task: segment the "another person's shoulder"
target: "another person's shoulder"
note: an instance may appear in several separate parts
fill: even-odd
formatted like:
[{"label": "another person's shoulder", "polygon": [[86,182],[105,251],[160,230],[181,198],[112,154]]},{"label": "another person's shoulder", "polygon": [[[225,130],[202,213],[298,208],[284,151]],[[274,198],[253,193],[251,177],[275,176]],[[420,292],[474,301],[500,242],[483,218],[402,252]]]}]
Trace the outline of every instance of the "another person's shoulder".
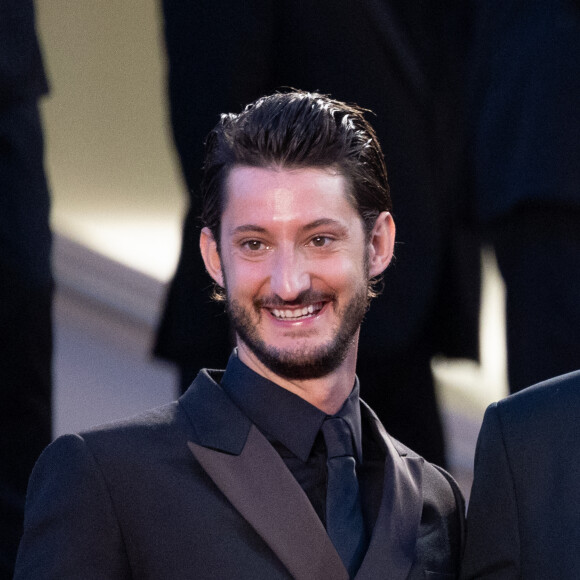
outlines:
[{"label": "another person's shoulder", "polygon": [[519,408],[523,409],[530,408],[550,407],[555,405],[560,406],[568,404],[577,404],[580,400],[580,369],[569,373],[554,377],[531,386],[504,399],[497,404],[500,408]]},{"label": "another person's shoulder", "polygon": [[559,418],[559,423],[577,420],[580,406],[580,370],[579,370],[544,381],[511,395],[500,401],[489,406],[486,412],[485,422],[491,421],[493,415],[498,419],[502,429],[539,431],[542,426],[553,425],[555,416]]},{"label": "another person's shoulder", "polygon": [[[479,455],[487,457],[495,457],[499,454],[505,454],[520,465],[535,465],[542,456],[544,461],[558,462],[560,457],[565,454],[580,452],[580,430],[578,424],[580,405],[580,371],[575,371],[534,385],[490,405],[486,410],[480,432],[478,444]],[[491,467],[490,461],[486,460],[486,466]]]}]

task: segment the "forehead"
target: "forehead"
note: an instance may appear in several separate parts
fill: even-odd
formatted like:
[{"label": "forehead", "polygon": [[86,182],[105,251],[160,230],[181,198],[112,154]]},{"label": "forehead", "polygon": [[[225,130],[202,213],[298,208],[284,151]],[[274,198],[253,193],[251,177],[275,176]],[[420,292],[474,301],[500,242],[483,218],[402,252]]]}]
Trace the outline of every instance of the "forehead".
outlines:
[{"label": "forehead", "polygon": [[350,220],[359,216],[351,201],[347,180],[339,170],[333,167],[310,167],[293,169],[273,167],[234,166],[229,173],[226,184],[226,197],[222,221],[238,222],[246,220],[254,221],[258,219],[280,223],[329,218]]}]

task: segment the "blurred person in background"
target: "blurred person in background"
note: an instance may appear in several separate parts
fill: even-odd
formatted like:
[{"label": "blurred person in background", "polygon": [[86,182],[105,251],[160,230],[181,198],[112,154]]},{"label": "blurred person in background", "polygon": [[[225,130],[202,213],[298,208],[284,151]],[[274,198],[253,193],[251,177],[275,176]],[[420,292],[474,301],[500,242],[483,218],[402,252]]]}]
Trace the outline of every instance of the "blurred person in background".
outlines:
[{"label": "blurred person in background", "polygon": [[0,422],[2,433],[0,440],[0,579],[11,579],[19,540],[22,533],[26,489],[29,476],[36,459],[51,439],[51,367],[52,345],[51,312],[53,284],[50,265],[51,235],[49,228],[49,195],[43,165],[43,139],[38,107],[38,99],[48,90],[35,31],[33,4],[31,0],[0,0]]},{"label": "blurred person in background", "polygon": [[477,216],[489,241],[493,246],[506,289],[507,354],[509,387],[514,392],[543,380],[577,369],[580,365],[580,4],[577,0],[512,0],[487,0],[475,3],[473,43],[471,51],[469,82],[470,141],[472,149]]}]

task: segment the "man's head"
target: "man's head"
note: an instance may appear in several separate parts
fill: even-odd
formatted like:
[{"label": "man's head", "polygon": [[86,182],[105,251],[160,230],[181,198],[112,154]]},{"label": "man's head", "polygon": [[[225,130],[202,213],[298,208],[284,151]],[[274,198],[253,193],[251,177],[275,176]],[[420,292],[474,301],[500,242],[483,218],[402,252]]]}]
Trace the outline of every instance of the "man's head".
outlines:
[{"label": "man's head", "polygon": [[253,167],[274,167],[290,169],[310,167],[335,167],[346,178],[351,202],[363,220],[366,233],[370,232],[380,212],[392,210],[386,170],[382,151],[373,129],[364,117],[362,109],[318,94],[296,91],[287,93],[278,93],[261,98],[249,105],[239,114],[224,114],[207,139],[202,185],[202,224],[210,229],[219,245],[221,217],[226,203],[226,182],[232,168],[237,165]]},{"label": "man's head", "polygon": [[381,274],[392,257],[395,231],[391,216],[385,167],[378,143],[360,110],[315,94],[293,93],[262,98],[237,116],[224,116],[209,138],[203,187],[205,224],[201,238],[201,249],[208,272],[226,293],[228,310],[237,338],[241,358],[256,370],[289,380],[318,378],[330,374],[347,360],[355,361],[359,327],[368,306],[370,280]]}]

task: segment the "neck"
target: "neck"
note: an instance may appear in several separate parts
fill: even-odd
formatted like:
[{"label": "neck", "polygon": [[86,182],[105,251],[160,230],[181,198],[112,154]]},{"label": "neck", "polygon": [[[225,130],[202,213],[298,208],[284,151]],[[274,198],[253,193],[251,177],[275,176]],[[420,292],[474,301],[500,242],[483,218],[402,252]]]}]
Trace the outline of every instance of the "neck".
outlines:
[{"label": "neck", "polygon": [[357,340],[355,341],[345,359],[338,368],[322,378],[299,380],[290,380],[278,375],[265,366],[244,343],[238,340],[238,356],[243,363],[262,376],[302,398],[328,415],[332,415],[339,411],[351,392],[355,381]]}]

